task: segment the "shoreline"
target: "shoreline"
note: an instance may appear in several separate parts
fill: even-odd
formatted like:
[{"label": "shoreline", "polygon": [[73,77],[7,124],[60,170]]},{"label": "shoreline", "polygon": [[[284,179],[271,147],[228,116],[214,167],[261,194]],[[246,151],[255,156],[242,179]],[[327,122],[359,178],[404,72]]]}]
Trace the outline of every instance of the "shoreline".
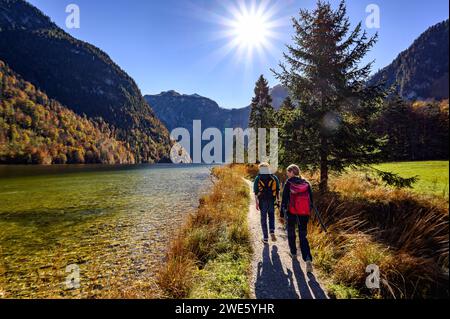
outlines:
[{"label": "shoreline", "polygon": [[250,299],[249,273],[252,250],[247,215],[250,197],[248,188],[241,176],[244,171],[240,169],[221,166],[213,169],[212,173],[214,180],[212,190],[200,200],[200,205],[196,212],[190,215],[170,243],[165,264],[160,270],[157,280],[158,285],[167,299]]}]

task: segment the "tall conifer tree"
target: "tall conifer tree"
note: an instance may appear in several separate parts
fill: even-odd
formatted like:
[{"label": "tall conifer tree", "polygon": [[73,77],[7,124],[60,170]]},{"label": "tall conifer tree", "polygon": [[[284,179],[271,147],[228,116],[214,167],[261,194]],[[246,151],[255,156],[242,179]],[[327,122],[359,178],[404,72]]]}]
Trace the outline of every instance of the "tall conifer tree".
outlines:
[{"label": "tall conifer tree", "polygon": [[264,128],[269,129],[273,127],[274,123],[274,110],[272,104],[272,98],[270,94],[269,86],[267,81],[262,74],[256,83],[254,92],[255,96],[253,97],[251,105],[250,122],[250,127],[256,129],[260,128]]},{"label": "tall conifer tree", "polygon": [[[249,122],[249,127],[255,129],[258,139],[258,129],[263,128],[268,130],[275,127],[275,113],[274,109],[272,105],[272,98],[270,94],[270,89],[267,81],[262,74],[256,83],[254,91],[255,95],[252,100],[251,106],[251,110]],[[269,148],[269,133],[267,133],[266,148],[266,155]],[[257,148],[258,160],[261,161],[262,160],[259,156],[259,149],[257,143]]]},{"label": "tall conifer tree", "polygon": [[329,2],[319,1],[313,11],[301,10],[298,18],[293,18],[293,26],[295,30],[294,44],[287,47],[287,51],[284,55],[285,63],[280,64],[281,72],[273,71],[282,84],[289,89],[291,97],[299,104],[292,119],[296,127],[291,136],[289,148],[297,155],[289,158],[311,169],[320,169],[321,175],[320,189],[325,192],[328,188],[328,178],[330,169],[341,173],[347,167],[369,164],[375,162],[382,142],[370,128],[371,123],[380,111],[386,93],[381,85],[368,86],[367,82],[371,72],[372,63],[361,66],[361,61],[377,41],[377,35],[370,37],[362,29],[361,23],[351,30],[345,2],[341,2],[337,8],[333,9]]}]

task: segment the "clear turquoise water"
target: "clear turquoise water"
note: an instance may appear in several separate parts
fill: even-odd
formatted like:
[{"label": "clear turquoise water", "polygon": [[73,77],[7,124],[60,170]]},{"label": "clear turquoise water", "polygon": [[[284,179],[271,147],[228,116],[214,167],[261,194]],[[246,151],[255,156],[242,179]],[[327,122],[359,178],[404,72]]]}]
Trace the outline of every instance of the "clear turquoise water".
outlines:
[{"label": "clear turquoise water", "polygon": [[[209,185],[210,166],[185,166],[157,165],[153,166],[116,167],[112,166],[56,166],[50,167],[0,166],[0,297],[13,298],[39,298],[80,297],[85,298],[136,297],[137,290],[147,298],[154,289],[155,272],[163,260],[168,242],[189,212],[197,207],[200,196],[206,192]],[[67,265],[78,264],[80,271],[80,288],[69,290],[65,283]]]}]

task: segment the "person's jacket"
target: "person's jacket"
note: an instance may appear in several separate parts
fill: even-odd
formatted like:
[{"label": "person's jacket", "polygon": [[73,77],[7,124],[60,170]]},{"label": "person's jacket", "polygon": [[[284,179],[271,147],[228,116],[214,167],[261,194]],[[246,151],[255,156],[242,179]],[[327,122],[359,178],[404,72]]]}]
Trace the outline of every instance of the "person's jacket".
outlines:
[{"label": "person's jacket", "polygon": [[293,177],[288,180],[285,184],[283,190],[282,202],[280,211],[280,215],[281,217],[285,217],[285,212],[288,212],[290,201],[290,185],[293,184],[300,184],[307,183],[309,186],[309,191],[311,206],[311,211],[313,208],[314,203],[312,187],[310,183],[306,180],[299,177]]}]

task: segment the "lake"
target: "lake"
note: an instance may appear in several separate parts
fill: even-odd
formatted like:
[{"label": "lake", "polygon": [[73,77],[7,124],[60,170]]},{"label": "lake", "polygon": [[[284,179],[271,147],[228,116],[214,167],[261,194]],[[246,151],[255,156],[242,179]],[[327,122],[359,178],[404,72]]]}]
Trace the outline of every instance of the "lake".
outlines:
[{"label": "lake", "polygon": [[[153,297],[158,293],[155,281],[155,273],[163,261],[169,242],[188,214],[198,207],[199,198],[208,191],[210,184],[210,166],[143,165],[137,166],[0,166],[0,298],[84,298]],[[76,273],[80,274],[78,287]]]}]

